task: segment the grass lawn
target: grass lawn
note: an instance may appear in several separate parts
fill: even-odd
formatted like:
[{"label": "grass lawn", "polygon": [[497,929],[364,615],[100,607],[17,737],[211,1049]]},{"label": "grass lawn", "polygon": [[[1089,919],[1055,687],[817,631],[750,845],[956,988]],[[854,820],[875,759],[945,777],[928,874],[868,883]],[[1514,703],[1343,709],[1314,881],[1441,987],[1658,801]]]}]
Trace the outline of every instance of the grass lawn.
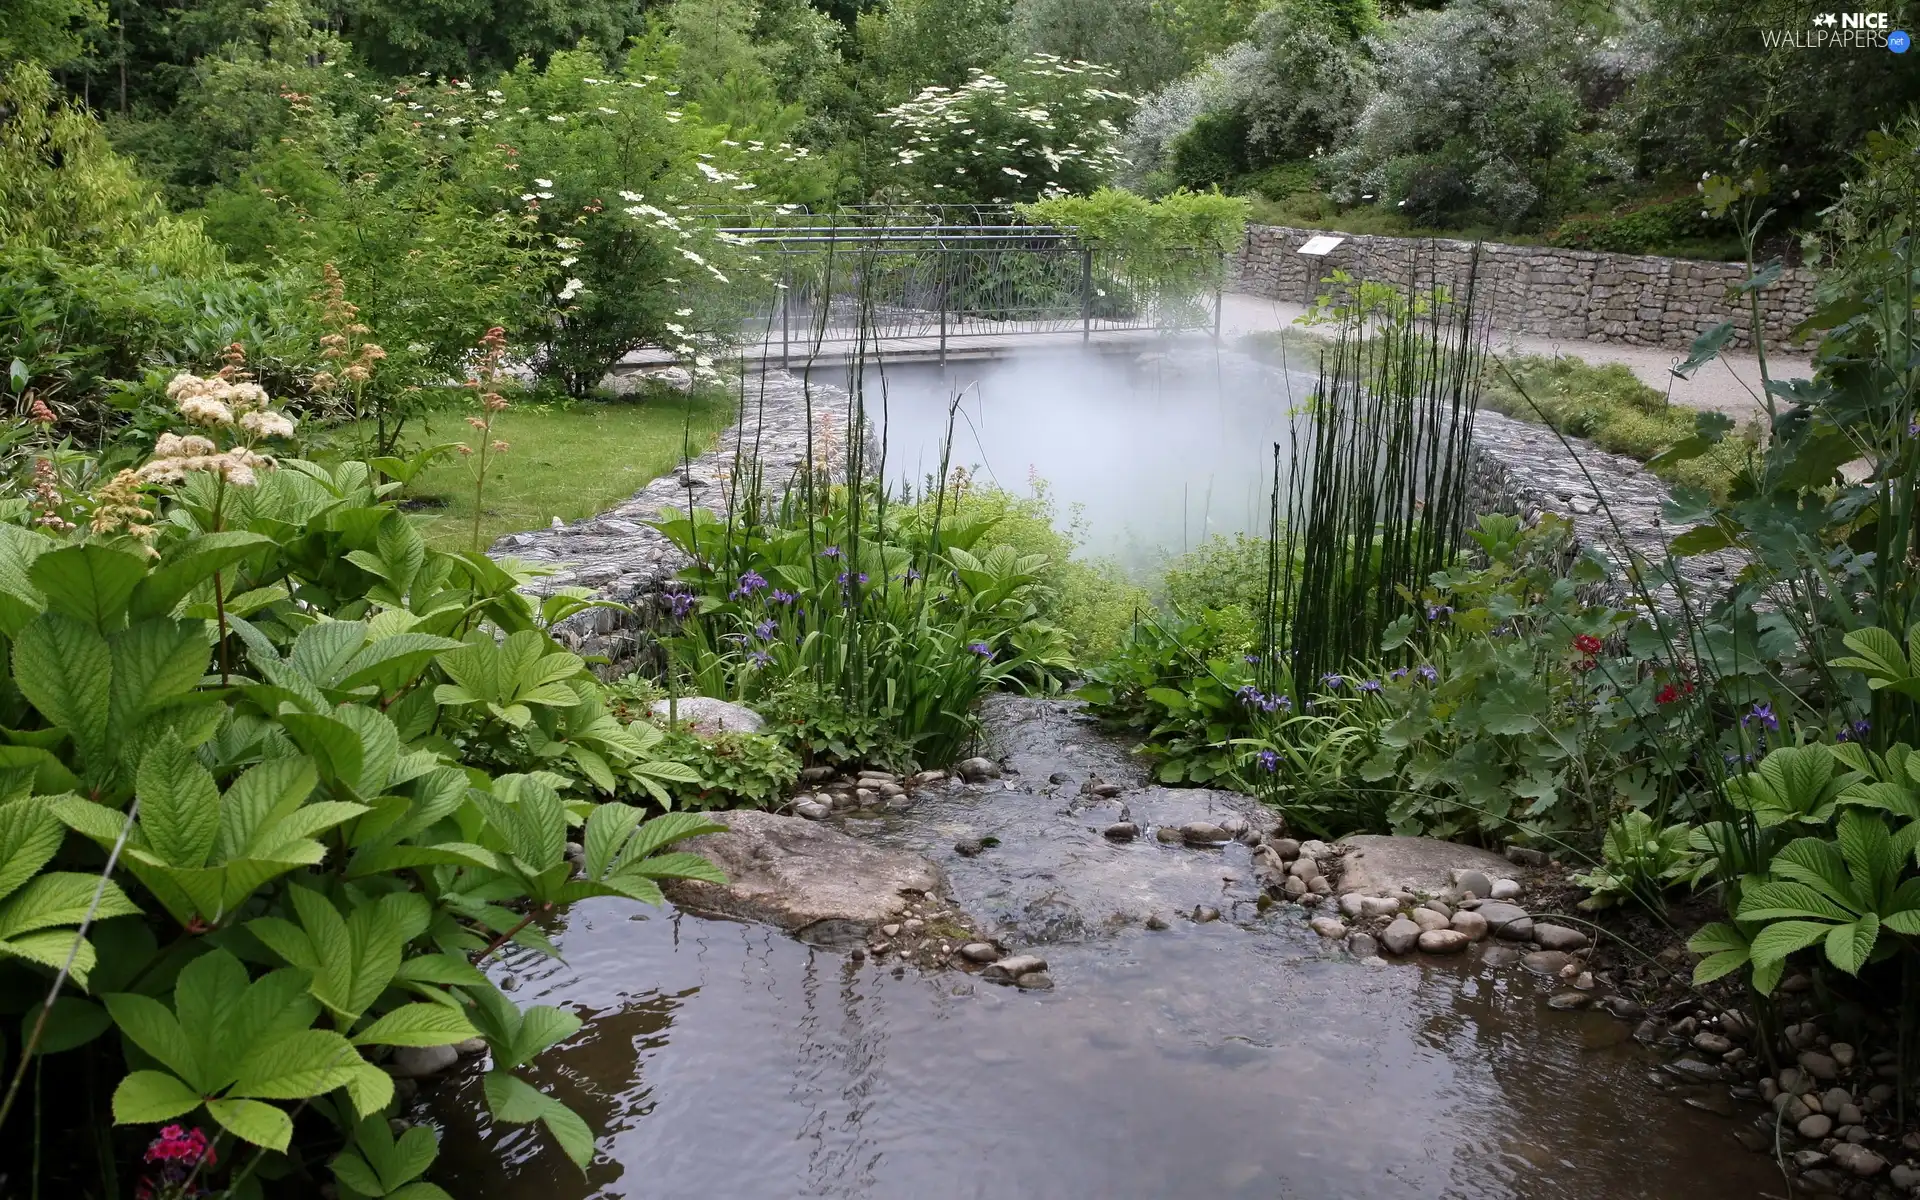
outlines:
[{"label": "grass lawn", "polygon": [[[496,419],[494,436],[509,443],[510,451],[496,458],[485,488],[479,538],[482,549],[503,534],[547,527],[556,516],[567,522],[611,508],[676,466],[686,446],[694,456],[709,450],[733,416],[732,399],[724,394],[701,393],[692,397],[655,390],[638,400],[582,402],[566,406],[538,406],[522,401]],[[422,532],[433,545],[462,550],[472,544],[476,484],[465,460],[450,455],[423,471],[401,497],[420,518]],[[416,445],[467,440],[474,433],[465,423],[467,408],[434,412],[428,422],[409,431]]]}]

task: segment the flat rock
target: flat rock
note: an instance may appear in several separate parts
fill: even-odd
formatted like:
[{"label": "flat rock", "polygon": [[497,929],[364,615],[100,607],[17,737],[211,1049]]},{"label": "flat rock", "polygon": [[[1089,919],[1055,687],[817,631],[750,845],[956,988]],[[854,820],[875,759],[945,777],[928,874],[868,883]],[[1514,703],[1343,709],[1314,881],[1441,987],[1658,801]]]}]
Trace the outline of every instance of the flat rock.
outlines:
[{"label": "flat rock", "polygon": [[1309,921],[1310,928],[1317,934],[1323,938],[1330,939],[1337,939],[1345,937],[1348,931],[1346,925],[1340,920],[1330,917],[1315,917]]},{"label": "flat rock", "polygon": [[1023,975],[1046,972],[1048,964],[1042,956],[1031,954],[1021,954],[1004,957],[989,965],[982,973],[982,978],[995,982],[1013,982]]},{"label": "flat rock", "polygon": [[1487,921],[1489,929],[1495,936],[1508,940],[1523,941],[1530,940],[1535,925],[1530,915],[1517,905],[1502,901],[1488,901],[1473,910]]},{"label": "flat rock", "polygon": [[1485,948],[1480,955],[1480,962],[1491,968],[1501,968],[1511,966],[1520,959],[1520,951],[1513,947],[1505,945],[1493,945]]},{"label": "flat rock", "polygon": [[1548,1006],[1553,1009],[1566,1010],[1585,1009],[1592,1003],[1592,997],[1579,991],[1558,992],[1548,999]]},{"label": "flat rock", "polygon": [[758,713],[743,706],[711,697],[691,696],[656,700],[648,709],[652,715],[663,720],[677,720],[680,725],[703,737],[713,737],[723,733],[756,733],[763,729],[765,721]]},{"label": "flat rock", "polygon": [[1013,979],[1014,986],[1023,990],[1051,990],[1054,986],[1053,981],[1048,973],[1044,971],[1033,971],[1019,975]]},{"label": "flat rock", "polygon": [[912,852],[881,847],[807,820],[765,812],[741,811],[717,814],[728,830],[688,840],[681,848],[708,858],[728,876],[726,885],[686,879],[662,882],[667,894],[678,906],[710,914],[772,924],[818,944],[852,944],[876,927],[902,917],[910,899],[942,893],[945,879],[937,865]]},{"label": "flat rock", "polygon": [[1886,1168],[1886,1161],[1881,1155],[1861,1145],[1842,1143],[1834,1147],[1831,1156],[1835,1163],[1860,1177],[1872,1177]]},{"label": "flat rock", "polygon": [[1129,821],[1115,823],[1106,827],[1103,831],[1104,836],[1111,840],[1118,841],[1131,841],[1138,835],[1138,826],[1134,823]]},{"label": "flat rock", "polygon": [[1590,942],[1588,935],[1580,931],[1553,923],[1536,921],[1532,928],[1532,939],[1547,950],[1572,951],[1585,948]]},{"label": "flat rock", "polygon": [[1441,928],[1426,930],[1420,934],[1417,943],[1420,950],[1427,953],[1441,954],[1458,952],[1470,944],[1467,936],[1451,929]]},{"label": "flat rock", "polygon": [[976,942],[963,945],[959,952],[962,957],[973,963],[986,964],[994,962],[1002,957],[1001,952],[992,944]]},{"label": "flat rock", "polygon": [[1348,950],[1354,957],[1364,959],[1377,956],[1379,947],[1376,939],[1369,934],[1356,932],[1349,935],[1346,944]]},{"label": "flat rock", "polygon": [[1506,860],[1491,852],[1431,838],[1372,835],[1351,835],[1339,841],[1345,853],[1342,863],[1343,888],[1373,895],[1396,893],[1402,889],[1437,894],[1453,884],[1455,871],[1478,871],[1489,877],[1508,868]]}]

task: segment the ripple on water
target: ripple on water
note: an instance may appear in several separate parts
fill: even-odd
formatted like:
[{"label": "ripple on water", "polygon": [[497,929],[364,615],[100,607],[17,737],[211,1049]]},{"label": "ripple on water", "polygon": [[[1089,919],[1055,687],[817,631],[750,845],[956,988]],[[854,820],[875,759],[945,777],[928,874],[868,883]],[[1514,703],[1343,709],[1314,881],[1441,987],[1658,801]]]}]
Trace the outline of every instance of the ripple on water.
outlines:
[{"label": "ripple on water", "polygon": [[1218,924],[1047,950],[1060,990],[1041,997],[980,984],[972,995],[953,996],[948,981],[892,972],[801,945],[770,929],[663,912],[632,921],[621,901],[581,903],[554,929],[567,963],[511,958],[519,1001],[568,1004],[594,1018],[533,1075],[601,1130],[601,1158],[586,1178],[522,1129],[488,1127],[474,1077],[448,1083],[434,1101],[452,1193],[511,1200],[635,1197],[1163,1197],[1172,1196],[1616,1198],[1620,1197],[1751,1198],[1770,1183],[1762,1163],[1734,1147],[1727,1121],[1648,1093],[1640,1051],[1598,1035],[1612,1020],[1596,1013],[1546,1013],[1530,981],[1465,989],[1471,969],[1375,968],[1301,952],[1304,939]]}]

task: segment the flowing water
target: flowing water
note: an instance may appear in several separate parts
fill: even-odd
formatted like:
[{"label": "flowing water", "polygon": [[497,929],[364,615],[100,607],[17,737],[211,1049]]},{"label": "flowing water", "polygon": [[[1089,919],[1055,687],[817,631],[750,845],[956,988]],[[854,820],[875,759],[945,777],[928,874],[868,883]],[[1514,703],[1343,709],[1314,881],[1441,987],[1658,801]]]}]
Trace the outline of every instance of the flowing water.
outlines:
[{"label": "flowing water", "polygon": [[[774,929],[603,900],[575,905],[553,930],[566,961],[521,956],[504,965],[518,1001],[567,1004],[589,1019],[577,1037],[543,1056],[533,1079],[582,1113],[600,1133],[600,1156],[585,1177],[525,1129],[488,1124],[473,1064],[435,1088],[423,1110],[443,1131],[442,1180],[454,1195],[506,1200],[711,1197],[723,1200],[1193,1197],[1740,1200],[1783,1193],[1778,1174],[1732,1140],[1733,1121],[1683,1104],[1621,1022],[1601,1013],[1548,1011],[1543,988],[1522,973],[1473,961],[1369,967],[1326,948],[1291,905],[1261,910],[1244,846],[1202,851],[1143,840],[1116,846],[1098,834],[1124,803],[1142,824],[1178,823],[1246,803],[1220,794],[1147,788],[1119,747],[1087,730],[1065,704],[997,697],[988,711],[994,748],[1015,770],[1004,783],[936,791],[882,820],[845,822],[854,834],[921,850],[948,871],[954,897],[980,925],[1030,943],[1050,961],[1055,991],[1026,993],[955,973],[928,975],[801,944]],[[1129,787],[1118,800],[1087,800],[1079,784],[1094,777]],[[994,836],[1000,843],[974,859],[952,852],[956,838]],[[1182,915],[1202,903],[1226,917],[1199,925]],[[1157,912],[1172,928],[1149,932],[1143,919]]]},{"label": "flowing water", "polygon": [[[951,463],[1019,494],[1042,479],[1064,514],[1076,506],[1084,520],[1088,554],[1120,557],[1136,567],[1151,566],[1164,553],[1178,553],[1217,533],[1266,530],[1275,443],[1288,443],[1288,412],[1312,392],[1312,379],[1277,371],[1241,355],[1182,350],[1174,354],[1038,354],[997,361],[867,367],[862,386],[870,420],[885,429],[887,481],[919,490],[938,471],[954,399]],[[848,372],[822,369],[819,378],[846,387]]]}]

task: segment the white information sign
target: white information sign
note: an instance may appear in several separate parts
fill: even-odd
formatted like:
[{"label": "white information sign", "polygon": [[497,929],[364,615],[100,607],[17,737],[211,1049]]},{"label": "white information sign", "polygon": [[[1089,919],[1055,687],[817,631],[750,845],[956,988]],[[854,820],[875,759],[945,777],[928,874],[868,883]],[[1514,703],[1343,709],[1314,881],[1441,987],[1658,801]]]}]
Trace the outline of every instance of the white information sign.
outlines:
[{"label": "white information sign", "polygon": [[1344,242],[1345,238],[1323,235],[1311,238],[1298,249],[1297,253],[1301,255],[1319,257],[1328,255]]}]

